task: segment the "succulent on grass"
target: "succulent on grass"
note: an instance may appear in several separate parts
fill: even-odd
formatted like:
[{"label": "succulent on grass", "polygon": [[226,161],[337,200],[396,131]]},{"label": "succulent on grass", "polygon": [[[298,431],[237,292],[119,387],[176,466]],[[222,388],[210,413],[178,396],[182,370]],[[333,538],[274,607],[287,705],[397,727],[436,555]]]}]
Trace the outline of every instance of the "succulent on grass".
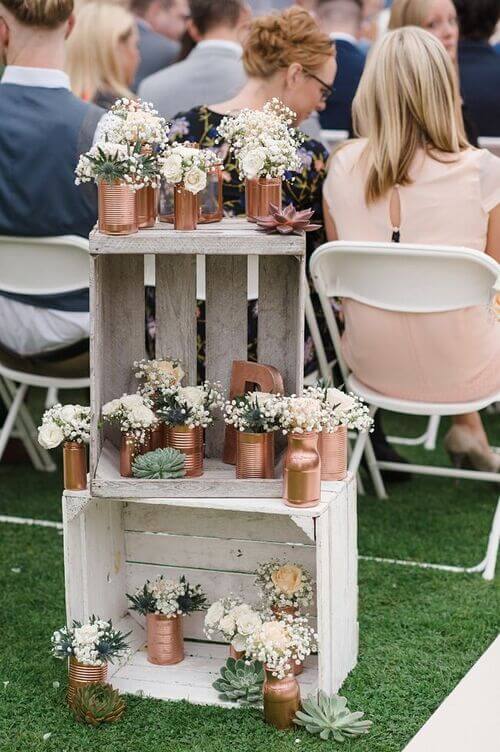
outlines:
[{"label": "succulent on grass", "polygon": [[123,714],[126,706],[124,700],[117,691],[110,684],[100,683],[92,683],[79,687],[76,691],[72,705],[73,714],[76,720],[94,726],[98,726],[104,723],[112,723],[118,721]]},{"label": "succulent on grass", "polygon": [[136,457],[133,462],[132,469],[134,477],[149,479],[165,479],[182,477],[186,474],[185,467],[185,455],[177,449],[171,448],[160,448]]},{"label": "succulent on grass", "polygon": [[337,695],[329,696],[320,690],[317,701],[315,697],[310,697],[302,702],[302,710],[297,711],[294,721],[296,725],[305,727],[307,731],[313,734],[319,734],[320,738],[327,740],[331,737],[338,742],[344,742],[347,738],[360,736],[368,733],[372,725],[370,720],[362,720],[364,712],[351,712],[347,706],[347,698]]},{"label": "succulent on grass", "polygon": [[265,675],[263,664],[257,661],[251,663],[247,665],[244,660],[236,660],[230,657],[226,660],[226,665],[220,669],[221,678],[217,679],[212,686],[218,691],[221,698],[228,701],[238,702],[242,704],[258,704],[262,702],[262,694]]},{"label": "succulent on grass", "polygon": [[280,234],[294,234],[301,235],[307,232],[316,230],[320,228],[322,224],[314,224],[309,221],[314,213],[314,209],[309,209],[298,211],[291,203],[282,209],[270,203],[269,207],[270,213],[266,216],[256,217],[256,223],[258,228],[269,234],[276,232]]}]

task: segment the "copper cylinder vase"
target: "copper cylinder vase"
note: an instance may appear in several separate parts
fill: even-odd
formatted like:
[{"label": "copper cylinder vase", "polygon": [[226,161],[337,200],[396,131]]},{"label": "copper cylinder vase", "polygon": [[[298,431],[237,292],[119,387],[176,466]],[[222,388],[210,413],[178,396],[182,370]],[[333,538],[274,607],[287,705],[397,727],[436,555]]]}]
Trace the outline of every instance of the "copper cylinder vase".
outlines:
[{"label": "copper cylinder vase", "polygon": [[295,676],[291,675],[281,679],[274,677],[270,671],[266,670],[266,677],[263,688],[264,716],[265,722],[280,730],[291,728],[294,726],[293,721],[296,713],[300,708],[300,690]]},{"label": "copper cylinder vase", "polygon": [[110,183],[101,180],[98,184],[98,225],[100,233],[111,235],[125,235],[132,234],[138,231],[137,211],[136,194],[129,184],[117,181]]},{"label": "copper cylinder vase", "polygon": [[158,218],[160,222],[163,222],[173,224],[174,220],[174,197],[175,185],[166,181],[163,177],[160,183],[160,187],[158,193]]},{"label": "copper cylinder vase", "polygon": [[167,446],[178,450],[185,455],[185,463],[186,477],[200,477],[203,473],[203,461],[204,455],[203,434],[203,430],[201,426],[191,427],[180,425],[167,428]]},{"label": "copper cylinder vase", "polygon": [[247,178],[245,182],[245,203],[247,220],[251,222],[255,222],[255,218],[259,216],[258,195],[258,178],[253,178],[251,179]]},{"label": "copper cylinder vase", "polygon": [[149,185],[136,191],[138,228],[141,229],[151,228],[155,225],[157,214],[157,190]]},{"label": "copper cylinder vase", "polygon": [[198,195],[199,216],[198,220],[200,224],[206,223],[219,222],[223,220],[223,206],[222,177],[223,167],[221,162],[212,166],[207,173],[207,185]]},{"label": "copper cylinder vase", "polygon": [[245,651],[237,651],[230,643],[229,648],[229,657],[234,659],[236,660],[240,660],[244,658],[245,656]]},{"label": "copper cylinder vase", "polygon": [[143,442],[139,443],[138,448],[140,454],[143,455],[151,451],[151,429],[144,429],[144,438]]},{"label": "copper cylinder vase", "polygon": [[88,684],[105,683],[107,678],[107,663],[101,666],[89,666],[79,663],[72,655],[69,659],[68,672],[68,683],[67,700],[69,705],[72,706],[77,689]]},{"label": "copper cylinder vase", "polygon": [[184,658],[184,649],[182,616],[169,617],[163,614],[148,613],[146,616],[147,638],[147,660],[156,665],[173,665],[181,662]]},{"label": "copper cylinder vase", "polygon": [[260,479],[270,479],[274,478],[274,433],[249,433],[238,431],[236,435],[237,439],[236,448],[236,478],[241,479],[255,478]]},{"label": "copper cylinder vase", "polygon": [[163,447],[163,425],[160,421],[150,430],[150,452]]},{"label": "copper cylinder vase", "polygon": [[63,447],[64,486],[65,490],[85,490],[87,487],[87,472],[86,449],[85,444],[77,442],[64,442]]},{"label": "copper cylinder vase", "polygon": [[131,433],[122,433],[121,437],[120,458],[120,475],[123,477],[133,477],[132,466],[133,461],[138,452],[137,442],[135,436]]},{"label": "copper cylinder vase", "polygon": [[181,231],[191,231],[196,230],[198,218],[198,196],[185,188],[180,184],[175,186],[174,193],[174,229]]},{"label": "copper cylinder vase", "polygon": [[257,185],[258,207],[258,212],[257,216],[266,216],[270,214],[270,206],[271,204],[281,209],[282,203],[282,178],[259,178]]},{"label": "copper cylinder vase", "polygon": [[321,479],[327,481],[339,481],[345,479],[347,472],[347,426],[340,426],[332,433],[320,432],[318,442],[318,448],[321,460]]},{"label": "copper cylinder vase", "polygon": [[321,493],[321,463],[318,451],[318,434],[314,432],[307,432],[302,434],[294,433],[288,434],[288,444],[285,456],[284,467],[284,486],[283,497],[287,505],[293,507],[313,507],[318,505]]}]

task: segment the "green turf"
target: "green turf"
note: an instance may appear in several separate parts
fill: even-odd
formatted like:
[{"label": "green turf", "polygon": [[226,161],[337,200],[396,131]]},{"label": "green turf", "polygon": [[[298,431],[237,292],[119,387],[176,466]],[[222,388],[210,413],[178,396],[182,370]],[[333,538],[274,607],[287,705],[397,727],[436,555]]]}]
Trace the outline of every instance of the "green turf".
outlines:
[{"label": "green turf", "polygon": [[[331,750],[337,745],[312,738],[305,731],[277,732],[263,724],[257,711],[208,708],[129,697],[127,715],[117,725],[95,730],[75,724],[64,703],[65,668],[49,654],[50,633],[64,623],[64,587],[62,557],[62,537],[57,530],[0,524],[0,632],[2,639],[0,666],[0,751],[11,752],[91,752],[283,752],[290,750]],[[342,688],[352,709],[362,709],[375,724],[369,737],[344,744],[343,749],[364,752],[399,752],[496,636],[499,627],[500,597],[499,583],[485,583],[479,576],[455,574],[361,561],[359,574],[360,594],[360,662]],[[473,564],[482,557],[498,490],[487,484],[420,477],[390,489],[391,499],[380,503],[372,495],[359,499],[360,554],[401,558],[454,564]],[[60,475],[37,474],[26,465],[0,466],[0,514],[60,520]],[[392,417],[386,421],[391,433],[418,432],[421,422]],[[488,430],[493,440],[500,444],[499,421],[489,417]],[[421,459],[424,450],[404,450],[408,457]],[[440,450],[432,456],[432,462],[444,461]]]}]

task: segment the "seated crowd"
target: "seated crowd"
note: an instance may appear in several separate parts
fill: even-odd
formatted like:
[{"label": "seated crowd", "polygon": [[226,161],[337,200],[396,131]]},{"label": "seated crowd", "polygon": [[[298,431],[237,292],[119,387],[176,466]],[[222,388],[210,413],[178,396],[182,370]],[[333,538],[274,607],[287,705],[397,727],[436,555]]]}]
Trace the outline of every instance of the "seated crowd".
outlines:
[{"label": "seated crowd", "polygon": [[[131,0],[130,4],[80,0],[75,10],[72,0],[0,0],[0,47],[5,63],[0,89],[0,235],[42,237],[62,235],[88,236],[98,213],[94,186],[74,186],[74,171],[79,154],[91,146],[101,117],[118,96],[141,96],[172,122],[171,139],[192,141],[219,151],[225,163],[224,202],[228,216],[245,213],[244,188],[226,144],[217,141],[217,127],[225,114],[244,108],[258,109],[275,96],[296,113],[296,125],[308,134],[301,148],[302,170],[284,183],[283,199],[301,209],[312,207],[324,229],[308,235],[308,255],[326,239],[456,245],[487,253],[500,263],[500,158],[478,147],[480,137],[500,137],[500,58],[491,42],[500,17],[499,0],[394,0],[390,9],[370,0],[313,0],[272,12],[247,0]],[[342,301],[344,357],[358,379],[379,392],[421,401],[462,402],[500,394],[500,326],[487,309],[474,308],[438,314],[406,314],[384,311],[349,300]],[[87,374],[88,370],[88,289],[49,297],[16,295],[0,289],[0,363],[35,373]],[[476,468],[500,471],[500,456],[492,453],[478,413],[454,417],[445,445],[452,456],[472,451]],[[330,155],[322,141],[320,128],[347,131],[352,138]],[[378,425],[374,451],[382,459],[398,458]],[[266,3],[277,8],[291,3]]]}]

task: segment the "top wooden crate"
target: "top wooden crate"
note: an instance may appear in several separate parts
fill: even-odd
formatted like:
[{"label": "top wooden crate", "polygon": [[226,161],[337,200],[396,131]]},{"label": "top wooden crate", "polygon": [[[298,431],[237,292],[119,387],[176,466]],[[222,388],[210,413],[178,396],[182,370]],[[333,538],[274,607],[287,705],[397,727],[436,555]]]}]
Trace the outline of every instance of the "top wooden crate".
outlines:
[{"label": "top wooden crate", "polygon": [[207,379],[220,382],[228,391],[232,361],[247,359],[248,345],[247,262],[249,256],[258,256],[258,361],[276,367],[282,374],[286,393],[301,393],[303,373],[305,256],[305,238],[298,236],[266,235],[244,219],[226,219],[219,223],[201,225],[194,232],[180,232],[165,223],[129,236],[108,236],[93,230],[90,236],[91,270],[90,283],[91,337],[91,395],[93,414],[90,460],[91,491],[94,496],[115,497],[196,497],[225,495],[220,485],[227,484],[227,496],[281,497],[281,481],[234,481],[234,468],[221,463],[224,427],[221,420],[207,430],[207,470],[200,479],[152,482],[121,478],[117,471],[117,435],[107,428],[102,431],[98,425],[102,405],[111,399],[136,390],[138,383],[134,375],[133,362],[145,357],[144,256],[154,255],[156,290],[156,356],[181,359],[186,375],[186,384],[196,384],[197,358],[197,292],[196,256],[205,256],[206,324],[205,366]]}]

